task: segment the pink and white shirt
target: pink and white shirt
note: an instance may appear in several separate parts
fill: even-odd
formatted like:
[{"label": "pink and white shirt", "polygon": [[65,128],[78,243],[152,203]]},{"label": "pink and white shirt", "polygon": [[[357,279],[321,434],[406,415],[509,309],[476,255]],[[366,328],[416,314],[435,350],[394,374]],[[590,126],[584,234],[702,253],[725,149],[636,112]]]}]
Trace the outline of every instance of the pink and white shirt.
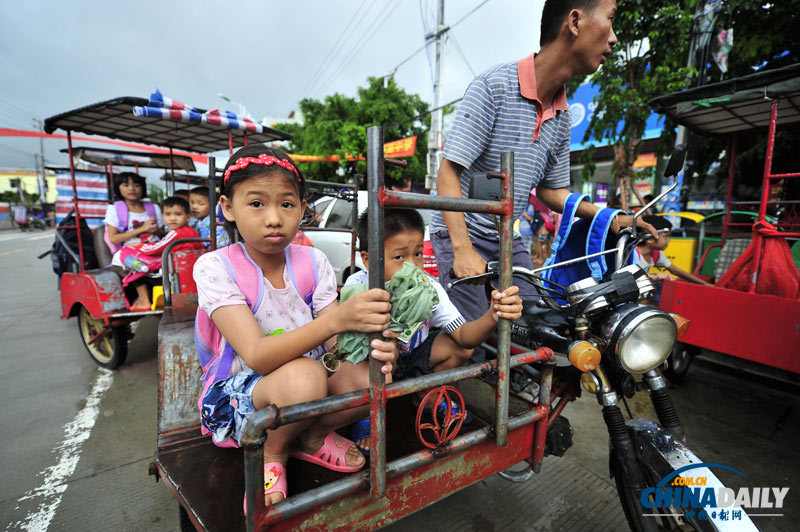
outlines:
[{"label": "pink and white shirt", "polygon": [[[263,300],[255,315],[256,320],[266,335],[273,335],[299,328],[313,320],[312,312],[295,287],[285,266],[283,277],[284,288],[276,289],[263,275],[264,291]],[[212,317],[215,310],[221,307],[236,305],[247,305],[246,299],[236,283],[232,280],[220,258],[214,253],[208,253],[199,258],[194,267],[194,279],[197,285],[199,307]],[[334,272],[326,256],[322,253],[315,250],[314,255],[317,264],[318,282],[312,297],[313,307],[317,313],[337,300],[337,287]],[[232,366],[230,374],[235,374],[248,368],[243,359],[237,354]],[[321,350],[316,349],[304,355],[318,359],[322,354]]]}]

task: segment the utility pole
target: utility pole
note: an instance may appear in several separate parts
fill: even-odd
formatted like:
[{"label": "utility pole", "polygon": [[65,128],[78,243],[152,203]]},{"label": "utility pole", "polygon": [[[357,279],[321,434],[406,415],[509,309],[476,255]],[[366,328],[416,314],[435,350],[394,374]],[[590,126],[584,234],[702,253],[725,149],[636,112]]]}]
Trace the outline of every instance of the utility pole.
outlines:
[{"label": "utility pole", "polygon": [[[687,63],[687,67],[699,67],[701,73],[697,80],[697,85],[702,85],[704,81],[703,72],[705,68],[698,59],[698,54],[710,45],[711,36],[716,18],[716,13],[721,9],[722,0],[700,0],[696,7],[692,22],[692,32]],[[682,171],[675,178],[681,185],[667,197],[667,206],[672,206],[677,211],[684,210],[687,202],[693,176],[685,174],[686,170],[693,168],[693,149],[687,149],[687,160]],[[677,129],[676,144],[687,145],[689,138],[689,130],[681,124]]]},{"label": "utility pole", "polygon": [[429,189],[436,189],[436,178],[439,168],[440,156],[443,143],[442,133],[443,119],[443,110],[441,104],[441,90],[443,74],[445,39],[448,27],[444,25],[444,0],[438,0],[437,21],[436,33],[432,36],[436,39],[434,94],[433,108],[435,109],[431,116],[431,126],[428,139],[427,172],[425,187]]},{"label": "utility pole", "polygon": [[[38,180],[38,185],[40,198],[40,202],[44,204],[46,200],[47,191],[45,161],[43,143],[43,137],[40,136],[40,152],[37,166]],[[38,126],[39,131],[43,133],[43,121],[40,119],[34,119],[34,123]]]}]

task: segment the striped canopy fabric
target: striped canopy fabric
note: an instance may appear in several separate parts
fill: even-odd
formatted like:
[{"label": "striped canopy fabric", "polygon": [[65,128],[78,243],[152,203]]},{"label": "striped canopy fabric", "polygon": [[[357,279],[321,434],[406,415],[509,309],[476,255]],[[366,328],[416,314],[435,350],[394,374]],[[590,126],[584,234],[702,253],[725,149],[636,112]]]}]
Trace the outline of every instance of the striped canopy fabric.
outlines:
[{"label": "striped canopy fabric", "polygon": [[[76,171],[75,175],[79,209],[82,217],[85,217],[90,229],[102,225],[108,203],[108,192],[107,177],[105,173],[86,171]],[[69,169],[56,170],[56,184],[58,193],[56,207],[56,222],[60,223],[73,208],[73,189]]]},{"label": "striped canopy fabric", "polygon": [[[223,127],[222,116],[216,124],[215,119],[196,122],[185,122],[177,120],[164,120],[163,109],[168,114],[173,111],[189,114],[194,112],[206,116],[214,116],[206,111],[185,106],[181,109],[152,107],[150,100],[138,97],[119,97],[69,111],[47,118],[44,124],[45,133],[54,133],[57,129],[94,135],[99,135],[107,138],[171,148],[196,153],[208,153],[228,149],[231,143],[234,148],[244,145],[244,135],[250,144],[287,140],[293,137],[288,133],[261,125],[261,133],[250,130],[236,128]],[[154,117],[133,115],[134,107],[160,109]],[[164,99],[163,105],[176,105],[174,100]]]},{"label": "striped canopy fabric", "polygon": [[234,129],[257,133],[262,133],[264,128],[247,117],[243,117],[230,111],[221,111],[217,109],[204,112],[200,110],[173,99],[164,97],[158,89],[151,95],[147,106],[137,106],[133,108],[134,116],[166,119],[186,123],[207,123],[229,129]]}]

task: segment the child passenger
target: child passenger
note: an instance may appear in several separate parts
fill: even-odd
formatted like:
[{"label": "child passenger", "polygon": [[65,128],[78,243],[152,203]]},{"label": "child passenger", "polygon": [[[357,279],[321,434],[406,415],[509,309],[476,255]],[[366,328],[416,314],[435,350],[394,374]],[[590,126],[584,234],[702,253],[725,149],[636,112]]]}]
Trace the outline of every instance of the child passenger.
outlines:
[{"label": "child passenger", "polygon": [[[210,221],[209,214],[210,210],[209,193],[208,187],[201,186],[192,189],[189,193],[189,200],[192,216],[194,219],[192,226],[202,238],[210,238]],[[216,226],[216,243],[217,247],[223,247],[230,244],[230,237],[221,223]],[[210,248],[210,245],[205,246]]]},{"label": "child passenger", "polygon": [[[653,267],[665,269],[674,275],[687,281],[708,286],[714,285],[672,264],[663,252],[667,248],[670,239],[669,231],[672,227],[671,223],[664,217],[652,215],[644,215],[641,220],[651,225],[658,231],[659,236],[657,240],[651,238],[636,247],[637,256],[640,266],[647,272]],[[671,277],[665,274],[653,274],[649,277],[657,283],[656,290],[653,299],[656,303],[660,299],[661,282]]]},{"label": "child passenger", "polygon": [[[243,241],[204,255],[193,268],[199,296],[198,323],[209,323],[222,335],[219,344],[209,348],[198,343],[198,351],[216,356],[204,368],[205,391],[200,401],[202,426],[219,446],[237,446],[245,422],[255,411],[273,405],[281,407],[368,387],[368,363],[354,365],[346,361],[330,379],[320,360],[325,344],[332,346],[338,333],[345,331],[384,332],[384,337],[396,337],[388,328],[390,313],[389,294],[380,288],[368,291],[337,305],[336,279],[326,256],[315,249],[291,244],[306,207],[306,180],[284,152],[258,144],[238,149],[225,166],[220,202],[225,219],[237,229]],[[340,472],[355,472],[362,468],[366,460],[353,443],[333,431],[365,416],[367,406],[322,416],[270,430],[263,450],[265,472],[271,481],[265,485],[265,503],[270,506],[286,497],[285,464],[289,455]],[[371,356],[383,362],[382,372],[389,378],[397,355],[396,342],[373,340]],[[311,275],[317,281],[305,300],[299,289]],[[313,257],[313,269],[295,257]],[[248,279],[244,272],[256,273]]]},{"label": "child passenger", "polygon": [[118,201],[108,206],[105,214],[104,223],[107,228],[107,238],[113,246],[112,252],[116,251],[117,247],[126,244],[138,244],[157,240],[159,232],[163,225],[160,209],[146,199],[146,180],[141,176],[132,172],[123,172],[114,176],[113,186],[115,195]]},{"label": "child passenger", "polygon": [[[177,240],[187,238],[198,238],[197,232],[188,225],[190,217],[189,206],[185,199],[175,196],[166,198],[163,202],[162,218],[165,225],[169,230],[165,237],[159,241],[150,243],[133,245],[127,244],[115,253],[112,260],[112,264],[129,269],[123,261],[122,255],[145,261],[148,265],[149,272],[160,268],[160,259],[163,251],[171,243]],[[150,310],[151,305],[148,286],[144,282],[137,279],[128,281],[130,272],[123,281],[124,286],[131,284],[136,288],[137,299],[131,306],[132,311]],[[175,249],[199,249],[203,248],[202,242],[179,244]],[[129,248],[136,247],[135,253]]]},{"label": "child passenger", "polygon": [[[492,300],[484,314],[476,320],[467,322],[451,301],[438,280],[429,276],[440,301],[434,308],[431,318],[413,327],[398,338],[398,349],[400,354],[393,376],[396,381],[463,366],[469,359],[474,349],[494,333],[499,317],[517,320],[522,314],[522,303],[517,286],[510,286],[501,293],[495,289],[492,293]],[[385,282],[390,280],[408,261],[422,270],[423,260],[424,222],[419,212],[412,209],[387,208],[384,212],[384,248],[377,251],[384,253]],[[358,229],[361,257],[365,265],[369,263],[368,234],[368,212],[364,211],[358,221]],[[368,270],[360,270],[346,279],[345,285],[368,283]],[[354,428],[354,437],[358,438],[359,447],[366,449],[368,433],[358,426]],[[357,425],[364,426],[362,419]]]}]

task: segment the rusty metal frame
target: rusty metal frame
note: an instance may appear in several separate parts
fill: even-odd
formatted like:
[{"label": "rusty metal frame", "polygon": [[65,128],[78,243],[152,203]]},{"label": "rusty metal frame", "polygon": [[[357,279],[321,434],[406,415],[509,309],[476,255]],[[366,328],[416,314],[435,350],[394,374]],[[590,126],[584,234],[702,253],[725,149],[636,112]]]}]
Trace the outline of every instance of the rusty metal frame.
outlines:
[{"label": "rusty metal frame", "polygon": [[[553,351],[546,347],[511,357],[510,320],[500,318],[498,328],[499,342],[497,360],[458,368],[386,385],[380,362],[370,358],[370,388],[281,408],[273,405],[254,413],[246,423],[240,442],[244,450],[246,520],[247,530],[255,530],[310,510],[325,503],[368,487],[372,498],[382,498],[386,493],[387,479],[427,465],[439,457],[454,453],[493,439],[495,448],[507,445],[509,431],[535,423],[531,460],[539,469],[544,451],[544,438],[549,417],[553,364],[547,364],[544,370],[538,406],[512,418],[508,417],[510,373],[512,367],[535,362],[554,361]],[[264,503],[263,446],[267,438],[266,431],[290,423],[365,404],[370,406],[370,469],[343,479],[286,499],[266,509]],[[420,451],[392,462],[386,463],[385,410],[387,400],[430,388],[484,375],[495,370],[498,374],[494,425],[462,435],[440,449]],[[512,281],[513,153],[503,153],[501,160],[501,172],[492,176],[501,179],[503,194],[502,201],[489,201],[426,195],[385,190],[384,182],[383,129],[372,127],[368,129],[367,168],[367,188],[369,196],[369,249],[381,249],[383,242],[383,208],[389,206],[422,207],[453,211],[494,213],[501,216],[500,240],[501,288],[509,287]],[[370,253],[369,266],[369,288],[384,287],[384,253]]]}]

